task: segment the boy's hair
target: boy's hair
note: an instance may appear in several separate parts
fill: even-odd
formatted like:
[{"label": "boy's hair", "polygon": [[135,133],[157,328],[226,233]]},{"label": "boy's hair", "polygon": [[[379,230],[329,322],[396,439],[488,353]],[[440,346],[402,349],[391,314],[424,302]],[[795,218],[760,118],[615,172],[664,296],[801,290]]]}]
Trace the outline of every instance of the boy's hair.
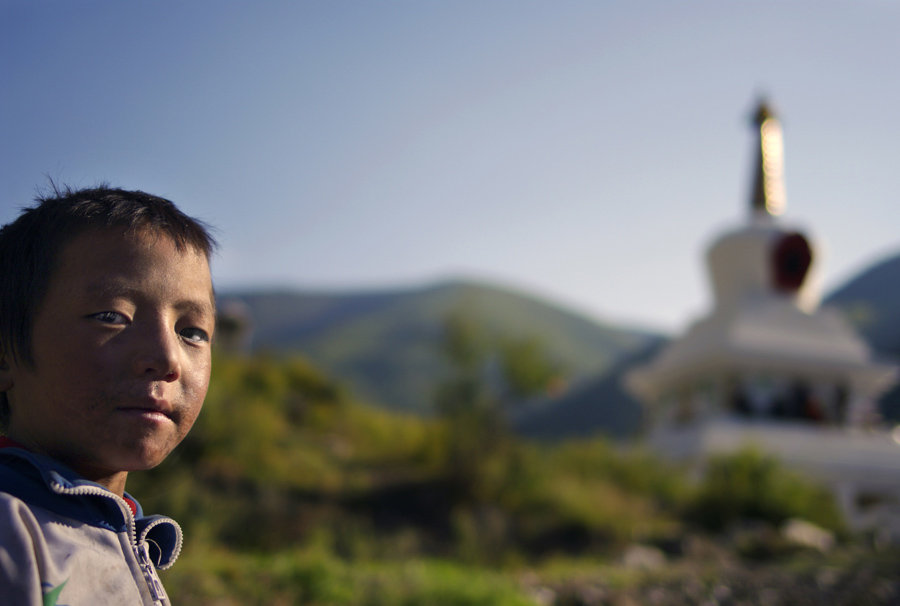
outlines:
[{"label": "boy's hair", "polygon": [[[139,191],[129,191],[112,188],[105,184],[92,188],[74,190],[67,187],[60,188],[51,183],[52,192],[35,197],[36,205],[24,209],[16,220],[0,228],[0,353],[28,367],[33,367],[32,334],[34,319],[45,295],[60,253],[69,242],[84,231],[94,228],[108,229],[122,227],[132,232],[146,230],[170,237],[180,252],[190,247],[202,252],[209,259],[217,245],[204,223],[182,213],[171,201]],[[0,392],[0,432],[6,430],[9,418],[8,400],[5,392]]]}]

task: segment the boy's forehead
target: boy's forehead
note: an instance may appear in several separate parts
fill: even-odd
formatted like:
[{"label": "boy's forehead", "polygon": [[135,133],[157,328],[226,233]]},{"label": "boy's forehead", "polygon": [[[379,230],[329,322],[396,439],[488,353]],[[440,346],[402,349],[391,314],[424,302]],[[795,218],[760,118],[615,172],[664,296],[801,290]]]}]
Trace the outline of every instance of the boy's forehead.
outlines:
[{"label": "boy's forehead", "polygon": [[[182,268],[208,286],[205,292],[214,307],[214,294],[211,282],[208,257],[204,251],[190,244],[186,244],[179,251],[173,238],[166,233],[148,229],[132,230],[120,227],[106,228],[90,228],[75,235],[59,249],[50,282],[73,279],[72,273],[78,274],[86,291],[97,294],[124,294],[135,289],[134,284],[122,279],[126,272],[132,278],[173,269]],[[165,255],[150,254],[156,245],[162,241],[175,249]]]},{"label": "boy's forehead", "polygon": [[110,226],[87,226],[74,232],[69,238],[64,241],[63,250],[78,241],[108,242],[117,243],[126,248],[132,248],[136,250],[143,250],[151,247],[159,241],[164,241],[172,244],[182,254],[190,254],[195,253],[209,260],[203,249],[189,242],[178,241],[163,229],[155,228],[151,226],[142,226],[134,227],[118,225]]},{"label": "boy's forehead", "polygon": [[156,230],[149,227],[138,228],[134,229],[120,226],[110,227],[89,227],[74,234],[68,239],[64,241],[57,254],[58,257],[65,256],[74,248],[85,247],[89,249],[99,246],[114,248],[123,254],[147,252],[162,240],[176,249],[174,254],[188,258],[195,255],[202,258],[208,267],[209,259],[205,251],[190,243],[178,243],[172,236],[161,230]]}]

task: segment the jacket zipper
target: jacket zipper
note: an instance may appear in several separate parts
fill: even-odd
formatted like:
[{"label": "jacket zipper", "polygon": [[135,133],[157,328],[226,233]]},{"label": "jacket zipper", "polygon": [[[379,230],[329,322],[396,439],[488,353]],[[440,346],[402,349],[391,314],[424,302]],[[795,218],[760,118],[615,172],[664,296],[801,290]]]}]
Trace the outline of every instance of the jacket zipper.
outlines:
[{"label": "jacket zipper", "polygon": [[142,543],[138,542],[134,516],[130,508],[123,499],[103,488],[91,486],[80,486],[72,488],[66,488],[57,482],[53,481],[50,487],[59,494],[97,496],[112,499],[125,515],[128,522],[128,533],[132,549],[143,575],[155,605],[162,605],[168,599],[149,555],[149,547],[146,541]]}]

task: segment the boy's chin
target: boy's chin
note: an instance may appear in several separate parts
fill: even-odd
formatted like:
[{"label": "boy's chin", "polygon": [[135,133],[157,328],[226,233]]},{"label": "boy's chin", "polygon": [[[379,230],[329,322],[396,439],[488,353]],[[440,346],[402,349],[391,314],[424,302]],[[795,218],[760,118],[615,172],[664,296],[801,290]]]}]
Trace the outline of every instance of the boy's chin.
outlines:
[{"label": "boy's chin", "polygon": [[104,453],[104,455],[95,457],[78,455],[68,457],[61,455],[54,457],[85,478],[106,486],[111,489],[116,485],[124,487],[125,478],[132,472],[143,471],[151,469],[163,462],[168,454],[168,450],[164,452],[144,453],[125,452]]},{"label": "boy's chin", "polygon": [[122,471],[128,472],[149,470],[161,464],[171,452],[173,448],[166,448],[164,449],[153,449],[134,452],[120,458],[120,467]]}]

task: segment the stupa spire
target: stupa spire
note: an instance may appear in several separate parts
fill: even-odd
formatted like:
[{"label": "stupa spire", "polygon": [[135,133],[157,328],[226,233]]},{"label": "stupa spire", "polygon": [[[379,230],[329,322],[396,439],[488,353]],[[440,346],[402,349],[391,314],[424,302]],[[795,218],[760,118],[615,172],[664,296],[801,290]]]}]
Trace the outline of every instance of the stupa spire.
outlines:
[{"label": "stupa spire", "polygon": [[755,215],[774,216],[782,214],[786,205],[786,199],[783,174],[783,140],[781,124],[764,99],[759,105],[753,119],[754,125],[758,128],[759,136],[757,148],[757,164],[751,201],[752,210]]}]

